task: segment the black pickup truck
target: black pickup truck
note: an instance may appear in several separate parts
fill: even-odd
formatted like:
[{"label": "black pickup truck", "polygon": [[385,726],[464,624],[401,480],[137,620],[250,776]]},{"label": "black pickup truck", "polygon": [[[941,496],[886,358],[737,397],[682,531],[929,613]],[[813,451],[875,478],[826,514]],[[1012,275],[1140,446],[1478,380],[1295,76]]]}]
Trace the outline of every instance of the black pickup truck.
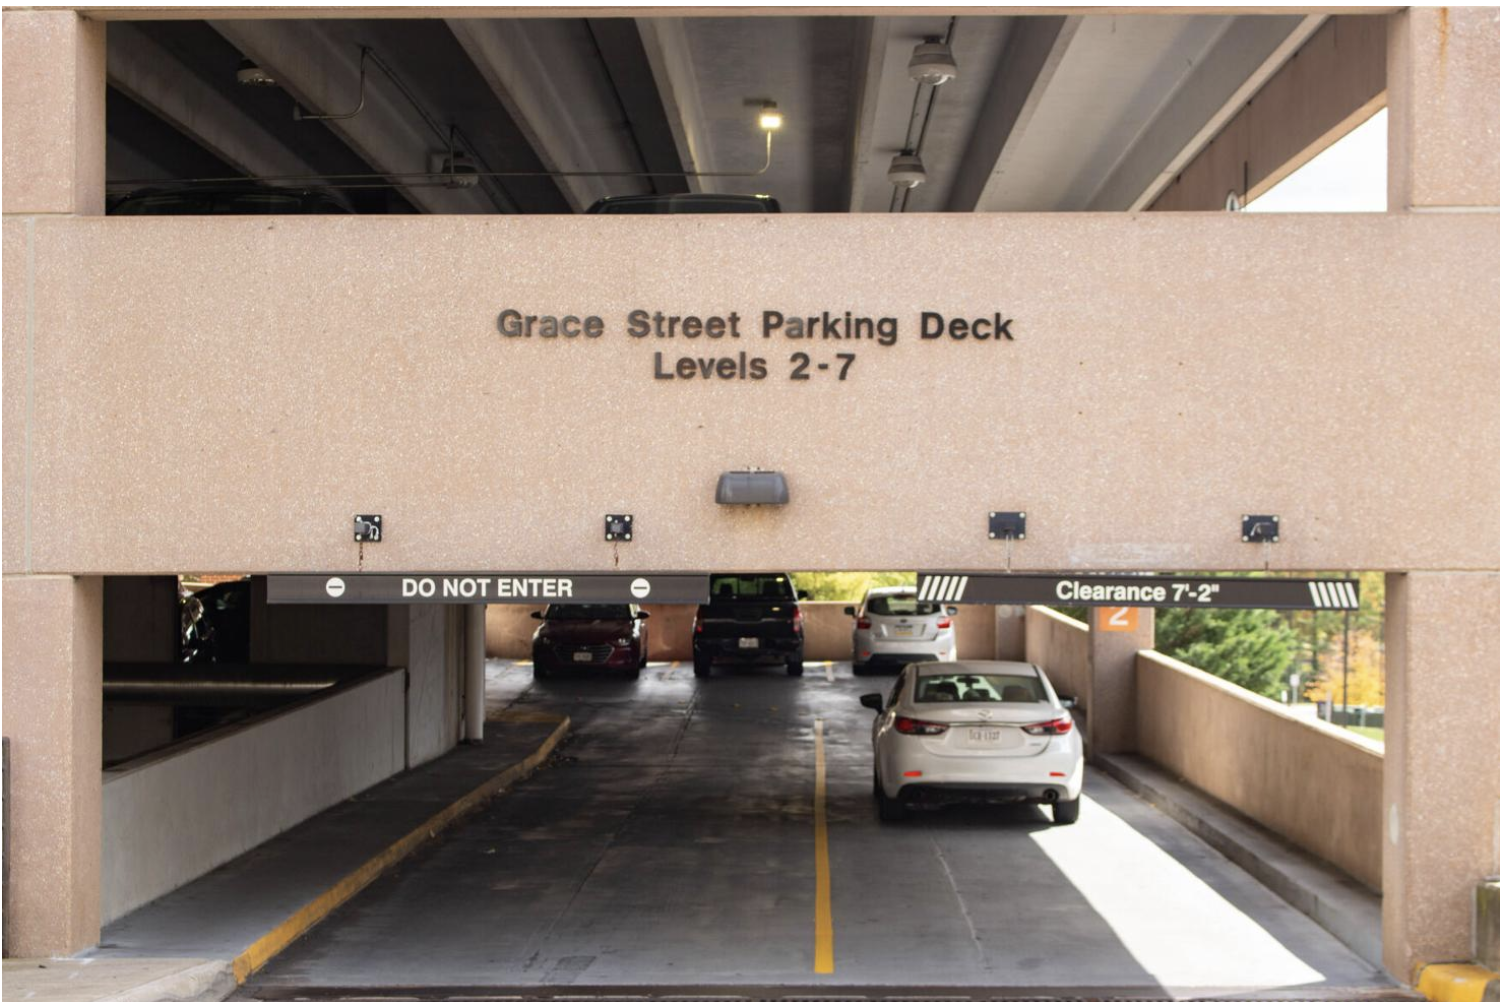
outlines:
[{"label": "black pickup truck", "polygon": [[807,598],[807,594],[795,592],[791,575],[783,573],[713,574],[710,579],[710,602],[698,607],[693,633],[693,656],[695,676],[707,677],[716,661],[747,663],[782,662],[790,676],[803,675],[804,645],[803,616],[798,604],[798,598]]}]

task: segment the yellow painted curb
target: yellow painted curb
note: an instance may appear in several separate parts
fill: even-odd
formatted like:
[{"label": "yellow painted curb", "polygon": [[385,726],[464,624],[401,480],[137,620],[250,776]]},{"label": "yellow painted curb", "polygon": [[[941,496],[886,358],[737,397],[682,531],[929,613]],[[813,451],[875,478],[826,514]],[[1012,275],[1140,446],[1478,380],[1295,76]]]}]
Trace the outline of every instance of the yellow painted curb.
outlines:
[{"label": "yellow painted curb", "polygon": [[1487,984],[1500,981],[1500,975],[1481,966],[1470,964],[1429,964],[1422,968],[1416,985],[1417,991],[1433,1002],[1482,1002]]},{"label": "yellow painted curb", "polygon": [[242,984],[253,974],[317,923],[361,891],[384,872],[402,860],[423,843],[508,786],[530,774],[548,757],[569,731],[571,720],[563,716],[551,734],[538,749],[521,761],[501,771],[442,810],[318,895],[245,949],[233,960],[233,972],[237,983]]}]

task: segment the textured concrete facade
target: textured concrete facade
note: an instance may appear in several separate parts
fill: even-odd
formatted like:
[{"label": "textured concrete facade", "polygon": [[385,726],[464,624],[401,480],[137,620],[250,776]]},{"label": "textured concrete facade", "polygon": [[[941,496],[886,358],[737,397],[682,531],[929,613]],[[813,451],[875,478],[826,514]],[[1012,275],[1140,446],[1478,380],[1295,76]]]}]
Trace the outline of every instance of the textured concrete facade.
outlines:
[{"label": "textured concrete facade", "polygon": [[[1014,545],[1014,568],[1181,568],[1486,567],[1500,564],[1500,514],[1471,499],[1500,496],[1500,444],[1456,429],[1500,426],[1500,353],[1490,327],[1500,308],[1500,229],[1489,215],[1290,217],[1148,213],[1144,215],[836,217],[449,217],[6,219],[6,227],[31,227],[32,364],[6,382],[33,382],[29,498],[8,508],[7,536],[28,534],[34,570],[78,573],[167,572],[190,565],[228,571],[354,571],[361,559],[349,533],[354,512],[383,512],[387,538],[363,553],[363,570],[689,569],[713,563],[751,568],[1003,568],[1006,548],[986,538],[986,511],[1011,506],[1031,515],[1027,541]],[[895,345],[761,337],[761,310],[811,315],[824,309],[898,318],[903,332]],[[711,342],[627,337],[624,318],[631,309],[742,315],[745,337]],[[751,465],[785,471],[793,501],[781,509],[727,510],[712,501],[718,474]],[[605,317],[600,339],[503,338],[496,314],[510,309]],[[654,379],[654,354],[674,365],[680,357],[765,356],[772,375],[763,381]],[[924,309],[955,317],[1011,316],[1014,341],[920,340],[916,327]],[[932,427],[919,461],[901,450],[872,449],[861,428]],[[1248,510],[1280,513],[1283,541],[1267,551],[1240,542],[1239,517]],[[792,382],[792,352],[837,366],[836,351],[858,354],[846,382],[827,371]],[[633,543],[605,544],[601,516],[624,510],[637,519]],[[185,420],[202,446],[191,465],[177,459]],[[894,490],[916,461],[923,489]],[[6,313],[7,339],[28,313]]]},{"label": "textured concrete facade", "polygon": [[8,953],[14,957],[69,953],[95,943],[98,934],[101,845],[102,670],[102,582],[99,578],[5,577],[3,589],[4,734],[11,740]]},{"label": "textured concrete facade", "polygon": [[1500,872],[1500,672],[1500,636],[1494,621],[1500,609],[1500,573],[1388,575],[1387,582],[1387,687],[1385,811],[1378,828],[1384,833],[1384,929],[1386,966],[1396,975],[1413,979],[1420,963],[1471,957],[1474,892],[1479,882]]}]

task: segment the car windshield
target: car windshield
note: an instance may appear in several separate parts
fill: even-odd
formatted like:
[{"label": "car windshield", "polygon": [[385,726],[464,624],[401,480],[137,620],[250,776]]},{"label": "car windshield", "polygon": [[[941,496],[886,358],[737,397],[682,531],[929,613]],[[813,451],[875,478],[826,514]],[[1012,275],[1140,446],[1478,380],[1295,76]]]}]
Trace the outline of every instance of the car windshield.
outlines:
[{"label": "car windshield", "polygon": [[951,702],[987,702],[1026,703],[1047,702],[1047,697],[1040,679],[1035,676],[1000,674],[954,674],[922,675],[918,680],[914,701],[924,703]]},{"label": "car windshield", "polygon": [[868,600],[866,606],[866,614],[880,616],[927,616],[939,614],[941,607],[937,602],[918,601],[914,595],[905,595],[893,594],[872,596]]},{"label": "car windshield", "polygon": [[795,598],[791,582],[786,575],[764,574],[749,575],[715,575],[711,581],[712,600],[791,600]]},{"label": "car windshield", "polygon": [[626,620],[632,618],[630,606],[623,604],[593,604],[559,605],[549,605],[543,617],[549,621],[563,621]]}]

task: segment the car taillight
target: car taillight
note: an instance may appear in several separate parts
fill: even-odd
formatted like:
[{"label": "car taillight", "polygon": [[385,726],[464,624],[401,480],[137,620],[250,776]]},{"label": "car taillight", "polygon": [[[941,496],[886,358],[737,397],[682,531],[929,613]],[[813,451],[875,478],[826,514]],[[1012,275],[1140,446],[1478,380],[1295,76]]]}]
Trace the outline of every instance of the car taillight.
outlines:
[{"label": "car taillight", "polygon": [[1047,735],[1061,735],[1070,732],[1073,726],[1073,721],[1069,718],[1059,718],[1034,724],[1023,725],[1022,729],[1025,733],[1036,736]]},{"label": "car taillight", "polygon": [[944,734],[948,729],[948,725],[918,720],[902,716],[898,716],[895,721],[896,730],[903,734],[929,736]]},{"label": "car taillight", "polygon": [[794,632],[801,632],[803,628],[803,614],[800,608],[795,608],[792,617],[792,627]]},{"label": "car taillight", "polygon": [[951,628],[952,624],[952,620],[949,618],[942,618],[937,623],[937,629],[941,630]]},{"label": "car taillight", "polygon": [[704,631],[703,626],[701,622],[695,622],[694,630],[695,634],[702,634]]},{"label": "car taillight", "polygon": [[867,630],[871,628],[871,621],[866,618],[861,618],[856,620],[856,628],[862,630]]}]

